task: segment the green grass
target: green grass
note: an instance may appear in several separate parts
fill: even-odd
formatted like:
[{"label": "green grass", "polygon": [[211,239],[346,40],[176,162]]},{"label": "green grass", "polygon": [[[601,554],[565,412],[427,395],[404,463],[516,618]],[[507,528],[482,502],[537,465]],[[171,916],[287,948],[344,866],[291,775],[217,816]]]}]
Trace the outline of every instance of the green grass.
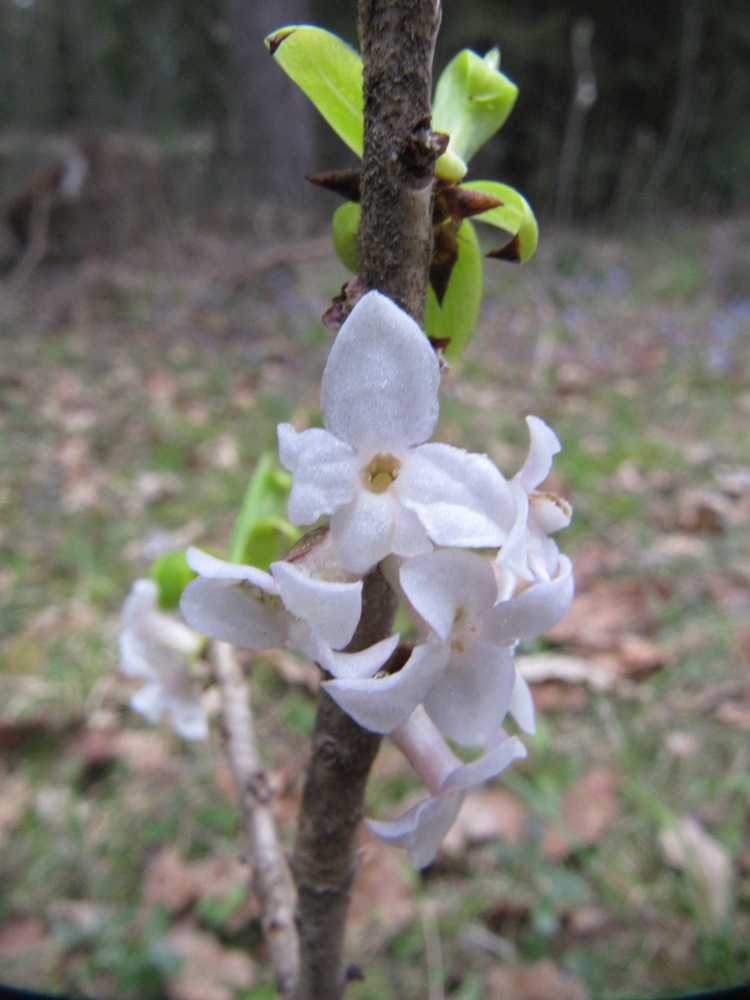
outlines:
[{"label": "green grass", "polygon": [[[368,975],[350,994],[363,1000],[422,998],[434,976],[453,1000],[486,997],[488,975],[510,955],[527,964],[550,956],[600,1000],[671,993],[738,983],[750,973],[750,860],[746,851],[750,790],[747,731],[718,710],[730,699],[749,704],[738,683],[747,672],[747,512],[741,496],[722,493],[718,473],[746,468],[750,445],[747,393],[750,353],[747,321],[721,293],[715,222],[710,243],[699,228],[601,238],[573,233],[552,239],[539,261],[522,270],[487,269],[488,299],[478,333],[444,386],[440,437],[492,455],[508,476],[518,469],[526,450],[525,414],[534,412],[551,422],[563,443],[551,484],[571,500],[577,513],[559,543],[596,578],[642,585],[646,611],[639,637],[674,650],[663,666],[611,692],[589,692],[567,702],[564,690],[543,711],[527,757],[501,782],[526,808],[526,833],[520,845],[492,839],[446,857],[417,879],[395,863],[414,899],[414,918],[393,929],[385,902],[376,900],[352,937],[352,958]],[[148,862],[172,843],[186,864],[240,850],[218,732],[206,748],[184,747],[161,726],[153,733],[127,711],[127,687],[117,672],[117,615],[130,584],[162,550],[194,543],[223,549],[256,457],[274,445],[279,420],[319,421],[317,385],[330,341],[315,319],[343,280],[334,261],[293,265],[296,300],[279,298],[261,274],[237,283],[247,245],[226,241],[226,283],[179,246],[147,245],[112,269],[102,262],[38,274],[0,314],[4,347],[0,444],[2,521],[0,721],[6,746],[0,776],[21,804],[0,834],[0,932],[32,917],[42,922],[46,959],[0,958],[0,980],[120,998],[162,996],[175,959],[162,941],[176,915],[142,904]],[[294,802],[315,712],[310,694],[283,681],[269,663],[253,671],[253,693],[264,756]],[[689,816],[726,851],[733,873],[728,918],[708,922],[704,891],[694,873],[666,864],[658,835]],[[545,828],[558,820],[567,795],[594,765],[617,775],[615,814],[594,839],[555,859],[545,849]],[[255,921],[229,936],[223,927],[245,898],[238,892],[198,900],[190,919],[229,945],[245,939],[259,967],[258,987],[239,996],[254,1000],[273,995]],[[385,753],[369,790],[369,807],[378,816],[393,815],[418,787],[410,772]],[[724,497],[733,513],[719,534],[689,526],[689,491],[697,486]],[[142,739],[97,759],[84,745],[96,732]],[[70,904],[90,904],[106,915],[93,930],[70,917]],[[676,538],[687,547],[677,556],[656,558],[660,546]],[[430,966],[429,933],[439,936],[442,967]],[[716,344],[729,353],[728,368],[714,367]],[[750,300],[733,271],[733,296]],[[284,818],[284,842],[294,837],[292,820]]]}]

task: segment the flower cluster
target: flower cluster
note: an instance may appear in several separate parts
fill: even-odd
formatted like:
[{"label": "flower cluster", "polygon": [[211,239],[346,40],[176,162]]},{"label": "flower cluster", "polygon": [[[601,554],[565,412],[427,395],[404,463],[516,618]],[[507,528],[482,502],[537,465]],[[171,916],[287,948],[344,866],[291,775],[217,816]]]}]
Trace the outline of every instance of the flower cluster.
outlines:
[{"label": "flower cluster", "polygon": [[[570,507],[554,494],[538,491],[560,446],[555,435],[539,418],[529,417],[530,449],[522,469],[508,481],[488,457],[429,440],[438,421],[440,366],[430,342],[412,319],[385,296],[371,291],[359,301],[337,335],[323,374],[321,400],[324,427],[297,431],[287,423],[278,427],[280,461],[293,474],[287,514],[294,525],[312,525],[327,516],[329,526],[267,570],[225,562],[193,548],[187,560],[198,577],[185,588],[180,606],[187,623],[204,634],[245,648],[262,649],[290,642],[326,670],[325,690],[360,726],[389,736],[427,786],[429,796],[394,822],[370,822],[373,832],[406,849],[416,868],[430,863],[467,790],[499,773],[526,749],[502,728],[509,713],[522,731],[533,732],[534,714],[530,692],[515,668],[513,653],[518,642],[543,633],[565,614],[573,595],[572,566],[549,535],[570,522]],[[360,652],[346,652],[361,617],[363,578],[377,567],[407,608],[416,627],[408,645],[395,634]],[[446,741],[474,751],[474,758],[465,764]]]}]

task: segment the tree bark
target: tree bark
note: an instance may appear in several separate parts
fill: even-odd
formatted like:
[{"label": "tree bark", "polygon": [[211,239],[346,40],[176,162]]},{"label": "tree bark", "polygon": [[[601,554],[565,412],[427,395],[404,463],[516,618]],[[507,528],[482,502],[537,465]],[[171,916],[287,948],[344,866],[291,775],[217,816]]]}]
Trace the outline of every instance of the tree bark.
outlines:
[{"label": "tree bark", "polygon": [[[359,240],[360,282],[389,296],[421,323],[424,313],[431,249],[432,187],[437,149],[430,127],[432,55],[441,14],[438,0],[359,0],[360,37],[364,63],[364,100],[365,112],[361,218]],[[357,866],[356,833],[363,814],[366,781],[382,738],[359,727],[321,690],[313,741],[313,754],[307,774],[292,867],[297,885],[301,972],[293,1000],[341,1000],[354,970],[347,971],[344,949],[346,919]],[[349,651],[363,649],[391,633],[397,599],[377,568],[364,579],[362,617]]]},{"label": "tree bark", "polygon": [[437,149],[431,129],[432,58],[441,15],[439,0],[359,0],[360,36],[364,66],[364,143],[359,240],[360,277],[367,288],[376,288],[389,296],[421,324],[423,320],[431,246],[432,190]]},{"label": "tree bark", "polygon": [[291,876],[277,833],[272,813],[272,790],[257,747],[253,717],[250,709],[248,687],[236,659],[233,647],[218,641],[213,648],[215,671],[222,697],[222,715],[226,736],[228,757],[231,765],[241,810],[243,832],[247,845],[254,889],[259,902],[263,933],[279,992],[287,996],[297,980],[299,971],[299,946],[294,922],[295,896]]}]

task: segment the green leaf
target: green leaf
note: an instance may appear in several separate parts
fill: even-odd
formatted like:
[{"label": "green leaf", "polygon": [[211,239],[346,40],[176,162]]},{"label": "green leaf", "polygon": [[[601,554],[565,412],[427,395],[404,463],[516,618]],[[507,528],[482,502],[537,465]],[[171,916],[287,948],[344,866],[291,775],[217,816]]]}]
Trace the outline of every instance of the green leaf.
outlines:
[{"label": "green leaf", "polygon": [[[447,133],[451,138],[448,152],[468,163],[480,147],[499,130],[507,118],[516,100],[518,89],[498,68],[499,56],[497,50],[492,50],[483,58],[467,48],[456,55],[446,67],[438,80],[433,103],[432,126],[435,131]],[[437,164],[437,172],[441,176],[441,157]]]},{"label": "green leaf", "polygon": [[358,269],[358,233],[361,211],[361,206],[353,202],[347,202],[339,207],[334,213],[332,221],[332,238],[335,251],[341,262],[351,271],[356,273]]},{"label": "green leaf", "polygon": [[[506,259],[514,259],[521,263],[533,256],[538,244],[538,226],[534,213],[525,198],[512,187],[495,181],[476,181],[463,184],[464,189],[481,191],[500,199],[503,204],[486,212],[474,216],[474,221],[486,223],[504,230],[514,238],[514,250],[518,253],[513,257],[507,256]],[[498,256],[503,254],[492,254]]]},{"label": "green leaf", "polygon": [[300,536],[300,531],[289,523],[284,516],[291,483],[291,475],[275,466],[271,452],[262,453],[246,490],[241,509],[235,524],[229,547],[229,559],[233,562],[254,565],[266,570],[270,563],[282,557],[288,549]]},{"label": "green leaf", "polygon": [[185,550],[167,554],[156,560],[151,567],[150,576],[157,584],[159,588],[159,606],[164,610],[172,610],[178,608],[180,598],[185,587],[196,575],[189,567],[186,560]]},{"label": "green leaf", "polygon": [[449,361],[459,357],[468,343],[476,325],[480,311],[482,290],[482,257],[474,226],[467,220],[463,220],[457,232],[459,250],[441,306],[432,288],[428,288],[425,318],[425,328],[427,335],[436,338],[451,338],[445,353]]},{"label": "green leaf", "polygon": [[363,127],[362,60],[358,53],[334,34],[317,27],[303,25],[284,27],[268,35],[265,40],[266,47],[279,65],[308,97],[329,125],[351,150],[361,158],[363,145]]}]

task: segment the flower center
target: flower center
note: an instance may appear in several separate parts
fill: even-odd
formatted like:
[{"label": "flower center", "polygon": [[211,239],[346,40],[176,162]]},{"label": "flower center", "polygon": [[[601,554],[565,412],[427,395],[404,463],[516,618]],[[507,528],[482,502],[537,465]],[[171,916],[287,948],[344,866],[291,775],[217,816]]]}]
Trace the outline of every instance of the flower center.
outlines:
[{"label": "flower center", "polygon": [[398,476],[402,464],[392,455],[388,453],[377,453],[362,472],[362,479],[365,486],[371,493],[381,494],[388,490]]},{"label": "flower center", "polygon": [[452,651],[459,654],[463,654],[474,642],[478,630],[476,622],[464,607],[458,607],[455,613],[453,625],[450,637],[450,647]]}]

